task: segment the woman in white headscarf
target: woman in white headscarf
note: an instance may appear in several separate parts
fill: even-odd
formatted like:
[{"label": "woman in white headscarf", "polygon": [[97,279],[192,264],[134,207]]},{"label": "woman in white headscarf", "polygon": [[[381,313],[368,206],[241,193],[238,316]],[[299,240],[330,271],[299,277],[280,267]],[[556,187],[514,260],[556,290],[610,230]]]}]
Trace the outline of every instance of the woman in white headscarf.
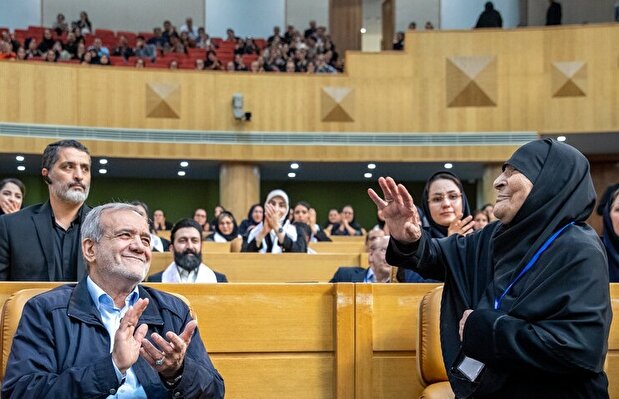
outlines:
[{"label": "woman in white headscarf", "polygon": [[249,233],[246,245],[244,245],[242,252],[276,253],[291,252],[298,252],[302,253],[307,252],[306,243],[302,235],[298,233],[297,229],[287,218],[289,210],[289,199],[287,194],[282,190],[273,190],[267,196],[264,209],[265,211],[264,220],[253,229]]}]

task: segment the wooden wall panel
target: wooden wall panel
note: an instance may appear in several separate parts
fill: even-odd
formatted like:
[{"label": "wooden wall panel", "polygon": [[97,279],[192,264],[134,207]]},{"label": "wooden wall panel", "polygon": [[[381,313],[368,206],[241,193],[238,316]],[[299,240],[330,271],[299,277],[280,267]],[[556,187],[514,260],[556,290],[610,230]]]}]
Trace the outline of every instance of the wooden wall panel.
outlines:
[{"label": "wooden wall panel", "polygon": [[[416,365],[416,348],[418,307],[423,295],[438,285],[436,284],[356,284],[356,291],[356,385],[356,399],[387,398],[393,399],[419,397],[423,388],[417,376]],[[404,387],[398,381],[407,381]]]},{"label": "wooden wall panel", "polygon": [[334,43],[336,43],[338,52],[342,54],[347,50],[361,50],[361,37],[360,28],[362,27],[363,9],[363,5],[362,0],[329,0],[329,31]]},{"label": "wooden wall panel", "polygon": [[[0,120],[6,122],[139,129],[169,129],[236,132],[242,135],[254,132],[366,132],[373,135],[383,133],[503,132],[524,131],[545,133],[596,132],[619,131],[619,76],[617,43],[619,39],[619,25],[585,25],[550,29],[540,28],[503,30],[407,32],[406,51],[378,53],[347,52],[346,58],[347,73],[335,75],[216,73],[186,71],[148,70],[9,62],[0,62],[0,76],[11,76],[0,81],[0,93],[12,93],[0,102]],[[514,147],[384,147],[246,146],[166,144],[115,145],[105,141],[100,146],[119,156],[178,156],[227,160],[270,160],[281,159],[355,161],[374,156],[379,150],[385,161],[429,161],[447,157],[457,161],[503,161]],[[486,57],[496,57],[497,88],[496,107],[447,107],[446,84],[446,58],[451,57]],[[586,96],[552,98],[552,62],[585,61],[587,70]],[[180,85],[179,118],[146,118],[145,86],[149,83]],[[324,123],[321,118],[321,94],[323,87],[348,87],[354,91],[353,121]],[[238,92],[244,95],[244,108],[253,114],[251,122],[239,122],[232,117],[231,97]],[[348,10],[353,3],[333,0],[332,7]]]}]

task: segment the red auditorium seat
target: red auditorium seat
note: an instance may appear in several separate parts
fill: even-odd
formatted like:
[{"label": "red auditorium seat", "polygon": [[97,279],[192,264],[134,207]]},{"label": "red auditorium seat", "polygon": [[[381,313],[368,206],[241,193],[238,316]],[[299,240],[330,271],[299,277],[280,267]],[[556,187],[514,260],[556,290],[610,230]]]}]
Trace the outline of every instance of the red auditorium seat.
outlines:
[{"label": "red auditorium seat", "polygon": [[259,38],[254,39],[254,40],[256,44],[259,48],[261,50],[265,48],[267,44],[267,42],[265,39]]},{"label": "red auditorium seat", "polygon": [[136,43],[137,34],[133,32],[123,31],[118,31],[117,33],[117,37],[119,37],[122,35],[124,35],[127,39],[129,43],[130,46],[133,47],[137,44]]},{"label": "red auditorium seat", "polygon": [[95,32],[95,36],[103,38],[103,37],[107,37],[112,36],[110,37],[115,37],[115,33],[113,30],[105,29],[97,29]]},{"label": "red auditorium seat", "polygon": [[112,65],[117,66],[124,65],[126,62],[123,56],[110,56],[110,60]]},{"label": "red auditorium seat", "polygon": [[243,55],[242,59],[247,67],[249,69],[251,62],[255,61],[258,57],[258,55],[254,54],[250,54],[246,55]]},{"label": "red auditorium seat", "polygon": [[138,34],[139,36],[143,36],[145,39],[147,41],[155,35],[151,32],[139,32]]}]

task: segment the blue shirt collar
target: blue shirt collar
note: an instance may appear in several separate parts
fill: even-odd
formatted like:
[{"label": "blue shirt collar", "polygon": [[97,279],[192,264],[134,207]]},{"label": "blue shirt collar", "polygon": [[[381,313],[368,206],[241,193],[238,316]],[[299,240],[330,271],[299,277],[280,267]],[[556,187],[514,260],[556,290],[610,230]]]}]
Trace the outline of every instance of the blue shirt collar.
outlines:
[{"label": "blue shirt collar", "polygon": [[[100,312],[101,310],[101,305],[109,308],[115,308],[115,306],[112,298],[104,291],[88,276],[87,279],[87,288],[90,295],[95,305]],[[129,294],[125,300],[125,306],[133,306],[139,298],[138,286],[136,285],[133,291]]]}]

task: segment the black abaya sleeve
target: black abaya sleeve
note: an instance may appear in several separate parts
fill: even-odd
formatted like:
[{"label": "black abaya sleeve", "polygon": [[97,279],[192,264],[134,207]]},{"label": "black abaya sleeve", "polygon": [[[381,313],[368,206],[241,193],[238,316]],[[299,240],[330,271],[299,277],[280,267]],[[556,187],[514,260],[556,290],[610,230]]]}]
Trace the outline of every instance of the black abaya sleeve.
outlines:
[{"label": "black abaya sleeve", "polygon": [[601,372],[607,347],[607,339],[610,321],[609,290],[605,256],[599,245],[594,243],[598,238],[590,234],[587,238],[576,226],[558,239],[539,259],[531,270],[511,291],[515,294],[521,294],[502,304],[502,310],[484,309],[473,311],[465,323],[463,349],[465,354],[481,361],[491,367],[536,369],[544,372],[561,373],[576,373]]}]

